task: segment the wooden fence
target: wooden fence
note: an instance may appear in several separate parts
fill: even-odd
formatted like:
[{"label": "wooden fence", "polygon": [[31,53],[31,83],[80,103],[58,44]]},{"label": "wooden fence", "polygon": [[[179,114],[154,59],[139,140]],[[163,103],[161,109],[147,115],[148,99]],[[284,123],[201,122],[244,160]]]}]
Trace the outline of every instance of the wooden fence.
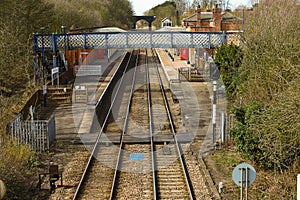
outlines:
[{"label": "wooden fence", "polygon": [[50,145],[55,141],[56,134],[55,125],[55,119],[53,114],[48,120],[31,120],[23,121],[22,119],[22,115],[20,114],[8,124],[9,128],[9,134],[14,138],[15,138],[18,144],[22,144],[21,143],[30,145],[31,148],[36,151],[43,151],[48,150],[50,149]]}]

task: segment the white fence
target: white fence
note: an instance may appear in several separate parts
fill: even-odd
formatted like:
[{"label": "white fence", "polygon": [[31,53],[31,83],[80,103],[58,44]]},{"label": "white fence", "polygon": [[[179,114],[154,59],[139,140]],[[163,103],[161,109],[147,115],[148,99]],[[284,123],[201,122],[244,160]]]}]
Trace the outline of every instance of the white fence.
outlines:
[{"label": "white fence", "polygon": [[55,119],[53,114],[50,118],[51,119],[45,120],[30,120],[24,121],[23,122],[22,117],[20,113],[18,116],[9,123],[9,134],[14,138],[15,138],[18,144],[22,144],[21,143],[30,145],[31,148],[36,151],[44,151],[49,149],[51,144],[54,142],[56,136],[55,123]]},{"label": "white fence", "polygon": [[102,66],[100,65],[77,65],[75,66],[76,76],[101,76],[102,74]]}]

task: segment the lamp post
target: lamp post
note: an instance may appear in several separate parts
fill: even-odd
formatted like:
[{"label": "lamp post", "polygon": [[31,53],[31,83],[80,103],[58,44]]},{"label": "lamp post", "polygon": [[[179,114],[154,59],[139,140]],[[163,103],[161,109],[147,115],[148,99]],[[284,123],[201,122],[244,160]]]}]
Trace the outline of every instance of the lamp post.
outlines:
[{"label": "lamp post", "polygon": [[219,80],[220,76],[220,63],[211,63],[210,66],[210,77],[213,81],[213,111],[212,116],[213,140],[213,144],[216,148],[217,143],[216,140],[216,123],[217,105],[217,81]]},{"label": "lamp post", "polygon": [[64,36],[64,50],[66,53],[67,47],[67,38],[66,29],[70,27],[68,26],[62,25],[61,27],[61,31]]},{"label": "lamp post", "polygon": [[67,64],[68,66],[67,55],[67,50],[68,42],[67,38],[66,29],[70,27],[68,26],[63,25],[63,20],[62,22],[61,31],[64,36],[64,62],[66,73],[66,84],[68,84],[68,68]]},{"label": "lamp post", "polygon": [[45,54],[44,39],[44,31],[49,28],[51,27],[47,26],[45,27],[41,27],[42,39],[42,62],[43,78],[43,95],[44,103],[44,107],[46,107],[46,101],[47,101],[46,97],[47,89],[46,80],[47,76],[46,78],[45,67]]}]

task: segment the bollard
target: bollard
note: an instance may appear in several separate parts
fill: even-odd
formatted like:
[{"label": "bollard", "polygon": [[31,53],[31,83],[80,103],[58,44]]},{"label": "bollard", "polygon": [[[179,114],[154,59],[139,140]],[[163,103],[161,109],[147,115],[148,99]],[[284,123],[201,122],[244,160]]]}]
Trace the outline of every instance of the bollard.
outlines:
[{"label": "bollard", "polygon": [[218,191],[220,195],[222,192],[223,187],[223,183],[221,182],[219,182],[218,187]]}]

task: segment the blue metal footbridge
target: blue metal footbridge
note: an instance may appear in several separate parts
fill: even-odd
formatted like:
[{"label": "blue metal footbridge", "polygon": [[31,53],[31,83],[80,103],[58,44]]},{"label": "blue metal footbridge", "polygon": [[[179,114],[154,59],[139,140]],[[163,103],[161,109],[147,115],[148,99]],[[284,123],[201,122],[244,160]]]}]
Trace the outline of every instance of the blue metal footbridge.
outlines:
[{"label": "blue metal footbridge", "polygon": [[133,31],[129,32],[117,32],[83,33],[61,34],[33,34],[34,52],[49,51],[54,51],[68,49],[68,50],[77,49],[111,48],[206,48],[210,49],[221,45],[224,43],[228,43],[239,40],[240,35],[235,33],[209,32],[142,32]]},{"label": "blue metal footbridge", "polygon": [[208,49],[213,49],[225,43],[230,44],[231,42],[235,43],[239,43],[241,35],[236,33],[220,32],[189,32],[167,31],[128,31],[130,32],[123,31],[118,32],[101,32],[79,33],[49,34],[33,34],[33,51],[34,73],[36,73],[36,69],[40,69],[40,64],[39,60],[41,55],[43,70],[43,76],[44,78],[45,52],[52,54],[52,69],[57,68],[58,66],[58,57],[60,53],[67,50],[84,49],[122,49],[145,48],[192,48],[199,49],[203,48]]}]

